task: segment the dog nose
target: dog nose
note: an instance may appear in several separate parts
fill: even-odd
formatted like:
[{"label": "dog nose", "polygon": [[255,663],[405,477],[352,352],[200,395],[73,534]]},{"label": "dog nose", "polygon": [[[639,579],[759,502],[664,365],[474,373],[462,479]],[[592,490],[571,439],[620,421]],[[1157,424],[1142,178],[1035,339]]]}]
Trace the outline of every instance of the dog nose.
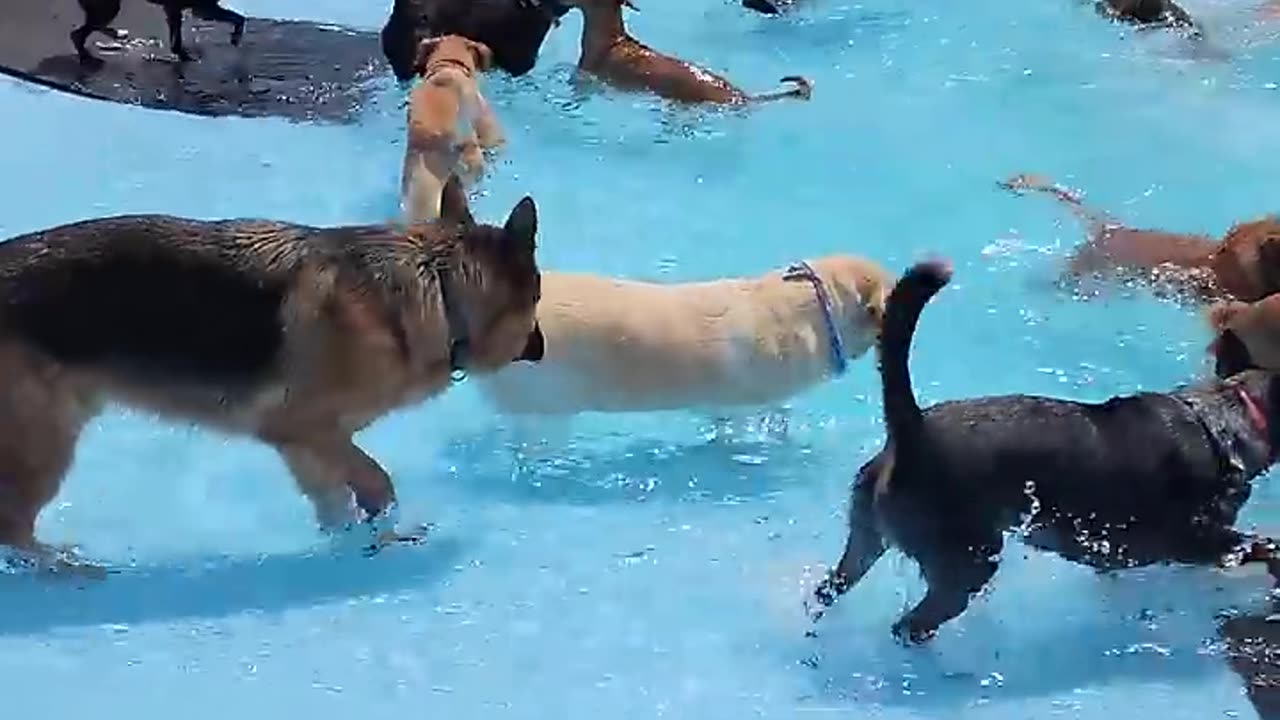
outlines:
[{"label": "dog nose", "polygon": [[514,360],[535,363],[542,360],[545,354],[545,338],[541,330],[539,325],[535,323],[533,330],[528,335],[525,346],[521,353]]}]

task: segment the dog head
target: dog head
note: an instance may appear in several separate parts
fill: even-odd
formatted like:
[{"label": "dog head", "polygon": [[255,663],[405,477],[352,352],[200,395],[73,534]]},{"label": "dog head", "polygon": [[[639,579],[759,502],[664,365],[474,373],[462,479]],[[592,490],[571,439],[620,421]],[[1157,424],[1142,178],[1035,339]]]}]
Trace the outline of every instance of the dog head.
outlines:
[{"label": "dog head", "polygon": [[1250,369],[1260,369],[1280,372],[1280,295],[1273,295],[1253,303],[1230,301],[1216,303],[1208,310],[1208,321],[1214,333],[1214,339],[1208,349],[1215,362],[1215,374],[1222,379]]},{"label": "dog head", "polygon": [[884,269],[870,260],[848,255],[833,255],[812,260],[808,262],[823,283],[831,300],[833,320],[837,323],[847,360],[851,360],[862,355],[874,345],[882,324],[886,297],[894,281]]},{"label": "dog head", "polygon": [[457,35],[449,35],[429,38],[420,41],[414,60],[413,71],[415,75],[424,76],[432,65],[440,62],[447,61],[462,65],[472,72],[485,72],[492,66],[493,54],[488,45]]},{"label": "dog head", "polygon": [[460,267],[457,273],[456,301],[465,320],[469,346],[467,369],[477,373],[492,372],[513,361],[538,362],[545,354],[545,340],[536,319],[536,308],[541,292],[541,276],[536,260],[537,211],[533,199],[527,196],[517,203],[502,227],[477,223],[472,216],[460,180],[454,175],[446,184],[442,194],[441,216],[435,226],[454,233],[458,243]]}]

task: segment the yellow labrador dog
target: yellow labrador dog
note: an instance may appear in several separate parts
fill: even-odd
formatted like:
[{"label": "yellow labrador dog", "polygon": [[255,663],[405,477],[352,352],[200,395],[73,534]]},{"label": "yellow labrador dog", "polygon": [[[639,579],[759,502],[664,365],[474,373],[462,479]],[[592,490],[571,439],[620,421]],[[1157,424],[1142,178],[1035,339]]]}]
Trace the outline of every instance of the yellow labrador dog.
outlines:
[{"label": "yellow labrador dog", "polygon": [[890,278],[876,262],[845,255],[833,255],[805,262],[758,277],[683,284],[657,284],[578,274],[544,272],[538,321],[545,337],[545,354],[538,366],[510,366],[478,380],[480,389],[502,413],[514,414],[567,415],[584,411],[621,412],[679,409],[713,410],[765,406],[785,399],[845,370],[847,362],[864,354],[875,343]]},{"label": "yellow labrador dog", "polygon": [[492,61],[492,51],[485,45],[457,35],[428,38],[420,43],[414,69],[421,79],[410,94],[407,116],[407,137],[401,184],[401,203],[406,223],[428,222],[439,217],[442,189],[447,179],[455,175],[467,183],[474,183],[484,171],[484,150],[502,145],[503,137],[491,107],[479,90],[476,74],[488,70]]}]

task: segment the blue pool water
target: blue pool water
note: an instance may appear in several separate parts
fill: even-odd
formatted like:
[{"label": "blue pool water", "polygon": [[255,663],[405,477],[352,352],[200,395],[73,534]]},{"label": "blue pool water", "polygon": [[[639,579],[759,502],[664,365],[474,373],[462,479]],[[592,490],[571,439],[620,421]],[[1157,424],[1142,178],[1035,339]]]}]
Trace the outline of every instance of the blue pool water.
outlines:
[{"label": "blue pool water", "polygon": [[[406,519],[438,524],[431,543],[365,560],[330,555],[279,460],[263,447],[116,411],[88,431],[62,495],[41,519],[46,541],[80,543],[89,555],[131,570],[87,590],[11,577],[0,591],[0,686],[9,717],[167,717],[179,709],[193,720],[233,717],[658,718],[1206,718],[1255,716],[1213,643],[1216,610],[1257,607],[1265,588],[1260,577],[1156,569],[1101,581],[1080,568],[1012,546],[993,591],[924,650],[902,650],[889,639],[888,624],[923,591],[911,565],[891,555],[826,618],[820,639],[804,639],[801,598],[843,544],[847,481],[882,438],[874,368],[867,356],[845,377],[795,399],[786,440],[741,435],[709,442],[707,418],[675,413],[516,425],[495,416],[466,384],[433,403],[383,420],[359,440],[396,478]],[[748,89],[769,89],[782,74],[804,73],[816,82],[812,103],[781,103],[746,114],[675,112],[645,98],[571,89],[580,20],[575,13],[551,37],[530,77],[484,79],[510,142],[476,198],[477,215],[496,221],[526,192],[538,200],[542,267],[674,281],[763,272],[803,257],[845,251],[874,258],[895,272],[926,253],[950,257],[957,276],[922,319],[913,368],[926,400],[1026,390],[1092,400],[1141,388],[1164,389],[1203,373],[1206,332],[1196,313],[1129,292],[1078,302],[1045,286],[1080,229],[1043,198],[1010,198],[992,184],[1010,172],[1039,171],[1075,186],[1131,223],[1218,234],[1233,221],[1277,209],[1280,103],[1277,27],[1256,27],[1245,0],[1186,0],[1235,57],[1229,62],[1189,62],[1165,35],[1133,36],[1071,0],[933,2],[821,0],[789,19],[760,19],[727,0],[640,0],[630,28],[652,45],[726,72]],[[391,84],[357,127],[300,126],[268,120],[193,118],[71,98],[0,80],[2,237],[103,213],[154,211],[203,217],[262,216],[313,223],[375,222],[395,215],[404,116]],[[306,17],[377,29],[389,4],[320,0],[235,0],[247,14]],[[1280,525],[1280,493],[1263,479],[1244,520],[1264,528]]]}]

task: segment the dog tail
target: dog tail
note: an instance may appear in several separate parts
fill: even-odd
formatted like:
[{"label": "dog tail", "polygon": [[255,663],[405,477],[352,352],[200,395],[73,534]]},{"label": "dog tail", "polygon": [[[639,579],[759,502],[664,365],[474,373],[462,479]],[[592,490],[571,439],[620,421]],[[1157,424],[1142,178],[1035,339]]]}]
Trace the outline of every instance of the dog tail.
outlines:
[{"label": "dog tail", "polygon": [[1033,174],[1019,174],[996,183],[998,187],[1020,195],[1026,192],[1036,192],[1048,195],[1064,206],[1095,234],[1099,232],[1113,221],[1110,217],[1085,206],[1079,193],[1057,184],[1044,177]]},{"label": "dog tail", "polygon": [[922,420],[922,412],[917,402],[909,373],[909,350],[920,315],[926,303],[950,281],[952,270],[950,264],[940,259],[918,263],[909,269],[893,287],[886,302],[885,317],[879,340],[879,367],[881,376],[885,419],[890,440],[901,449],[905,441],[916,433]]},{"label": "dog tail", "polygon": [[796,98],[806,100],[811,98],[813,85],[811,81],[801,76],[793,75],[781,78],[780,82],[793,85],[793,87],[780,89],[773,91],[752,96],[752,100],[758,102],[770,101],[789,98]]}]

